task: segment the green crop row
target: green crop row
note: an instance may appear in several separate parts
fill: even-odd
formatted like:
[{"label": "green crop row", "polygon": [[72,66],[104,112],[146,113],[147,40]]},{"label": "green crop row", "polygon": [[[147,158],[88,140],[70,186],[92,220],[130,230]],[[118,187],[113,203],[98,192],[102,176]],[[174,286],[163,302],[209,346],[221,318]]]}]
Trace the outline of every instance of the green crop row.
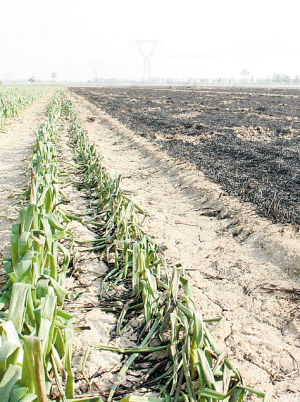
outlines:
[{"label": "green crop row", "polygon": [[[65,98],[64,108],[70,119],[69,130],[77,163],[84,177],[84,186],[97,203],[97,217],[90,222],[96,224],[100,233],[100,238],[97,245],[86,250],[98,250],[106,254],[114,252],[115,258],[114,268],[107,274],[105,280],[117,283],[131,281],[132,300],[137,303],[143,302],[145,318],[149,329],[148,334],[139,346],[132,351],[130,356],[120,371],[108,397],[108,402],[112,400],[117,389],[128,369],[141,352],[154,350],[147,347],[152,338],[158,334],[163,346],[165,346],[170,363],[168,370],[163,374],[158,398],[149,398],[132,395],[127,396],[123,401],[150,402],[188,401],[209,402],[215,401],[240,402],[245,401],[248,393],[253,393],[267,401],[265,393],[243,385],[240,375],[228,358],[219,348],[212,335],[213,330],[221,323],[221,318],[211,319],[204,319],[200,310],[196,308],[191,287],[186,274],[175,267],[168,266],[161,247],[157,245],[153,238],[144,233],[138,222],[138,214],[146,214],[128,198],[128,194],[121,188],[121,177],[111,178],[101,163],[101,157],[96,153],[95,145],[89,142],[87,133],[83,127],[72,104]],[[97,345],[99,349],[117,350],[103,345]],[[120,319],[126,315],[127,304],[120,315]],[[210,325],[215,321],[215,326]]]},{"label": "green crop row", "polygon": [[6,118],[16,117],[20,111],[32,104],[32,102],[38,99],[46,93],[49,92],[50,88],[46,86],[38,86],[32,87],[27,86],[23,87],[1,87],[0,92],[0,131],[4,131],[4,126]]},{"label": "green crop row", "polygon": [[61,113],[61,97],[58,93],[52,100],[48,113],[48,119],[37,132],[37,142],[32,158],[31,185],[27,193],[28,204],[20,210],[18,222],[12,226],[11,241],[11,259],[3,262],[8,279],[0,298],[0,402],[28,402],[32,401],[47,402],[54,382],[63,401],[74,399],[74,380],[71,368],[72,344],[73,337],[72,316],[63,310],[65,295],[65,278],[69,263],[73,239],[72,233],[68,229],[69,221],[59,209],[58,205],[60,200],[58,154],[55,146],[60,132],[59,120]]}]

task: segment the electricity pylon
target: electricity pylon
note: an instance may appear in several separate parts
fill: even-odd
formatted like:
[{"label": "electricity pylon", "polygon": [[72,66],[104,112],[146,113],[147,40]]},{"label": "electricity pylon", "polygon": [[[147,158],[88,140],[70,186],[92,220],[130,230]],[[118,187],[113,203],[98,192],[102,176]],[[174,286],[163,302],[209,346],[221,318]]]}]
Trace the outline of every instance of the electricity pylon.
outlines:
[{"label": "electricity pylon", "polygon": [[136,39],[135,42],[136,42],[141,53],[144,59],[143,76],[143,80],[145,84],[148,80],[151,86],[151,74],[150,63],[150,59],[154,51],[156,46],[159,42],[158,40],[140,40]]},{"label": "electricity pylon", "polygon": [[90,63],[92,68],[94,72],[94,77],[93,81],[97,83],[98,81],[98,73],[102,60],[90,60]]}]

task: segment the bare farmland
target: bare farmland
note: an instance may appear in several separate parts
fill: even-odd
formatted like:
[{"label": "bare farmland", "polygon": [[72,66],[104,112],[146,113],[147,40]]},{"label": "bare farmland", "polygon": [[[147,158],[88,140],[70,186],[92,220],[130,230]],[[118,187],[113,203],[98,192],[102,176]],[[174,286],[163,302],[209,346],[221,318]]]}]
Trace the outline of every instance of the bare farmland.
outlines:
[{"label": "bare farmland", "polygon": [[252,202],[258,213],[276,222],[298,224],[300,220],[300,182],[299,178],[300,168],[299,143],[300,123],[299,118],[299,89],[262,89],[216,88],[211,89],[189,88],[166,88],[85,87],[71,89],[76,93],[84,96],[141,135],[152,139],[174,156],[183,158],[193,163],[211,180],[220,184],[227,193],[239,196],[242,200]]}]

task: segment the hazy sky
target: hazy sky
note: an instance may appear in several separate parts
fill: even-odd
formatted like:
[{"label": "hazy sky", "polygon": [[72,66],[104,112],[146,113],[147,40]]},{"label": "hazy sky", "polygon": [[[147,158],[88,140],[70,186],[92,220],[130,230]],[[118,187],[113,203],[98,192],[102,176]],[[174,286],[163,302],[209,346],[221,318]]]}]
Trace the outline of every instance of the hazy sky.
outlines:
[{"label": "hazy sky", "polygon": [[[90,60],[102,60],[98,73],[99,77],[143,78],[143,58],[134,39],[159,41],[151,58],[151,72],[153,77],[168,77],[177,78],[196,77],[240,77],[241,70],[248,70],[253,77],[266,77],[275,73],[283,73],[293,76],[300,74],[300,35],[299,31],[300,9],[300,0],[275,1],[271,0],[150,0],[0,0],[0,32],[1,42],[0,65],[0,78],[50,78],[52,73],[57,73],[59,79],[78,80],[93,79],[94,75]],[[144,46],[144,52],[151,51]]]}]

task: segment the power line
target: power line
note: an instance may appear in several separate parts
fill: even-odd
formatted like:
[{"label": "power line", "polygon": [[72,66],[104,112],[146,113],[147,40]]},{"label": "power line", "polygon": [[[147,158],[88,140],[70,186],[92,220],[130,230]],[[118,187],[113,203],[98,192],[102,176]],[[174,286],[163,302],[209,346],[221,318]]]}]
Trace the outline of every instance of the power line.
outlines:
[{"label": "power line", "polygon": [[215,59],[231,57],[233,58],[248,57],[257,57],[273,55],[299,51],[299,49],[287,49],[286,46],[282,50],[282,46],[278,47],[277,45],[275,48],[274,43],[271,48],[267,44],[271,42],[277,41],[279,39],[285,39],[290,35],[286,35],[282,36],[278,36],[271,38],[252,43],[245,44],[228,49],[205,52],[196,54],[192,54],[174,53],[168,52],[158,53],[157,56],[165,57],[170,58],[188,58],[211,59]]},{"label": "power line", "polygon": [[130,59],[124,60],[124,58],[118,60],[118,61],[107,67],[103,66],[103,72],[107,73],[118,72],[123,72],[127,70],[128,69],[132,69],[133,65],[135,68],[137,65],[135,61],[141,57],[139,55],[135,55],[135,57],[132,55]]},{"label": "power line", "polygon": [[122,56],[113,62],[111,62],[113,63],[106,68],[109,69],[109,70],[115,66],[116,65],[117,65],[130,53],[132,49],[130,47]]}]

